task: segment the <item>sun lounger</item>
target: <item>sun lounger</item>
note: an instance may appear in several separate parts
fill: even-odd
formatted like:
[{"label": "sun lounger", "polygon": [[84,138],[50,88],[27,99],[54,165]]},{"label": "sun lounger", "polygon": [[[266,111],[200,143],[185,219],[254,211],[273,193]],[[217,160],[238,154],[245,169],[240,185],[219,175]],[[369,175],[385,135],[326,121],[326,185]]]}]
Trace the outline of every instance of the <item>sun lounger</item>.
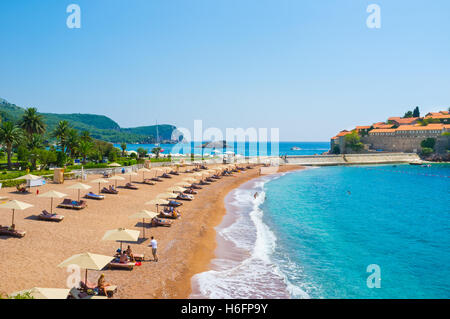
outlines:
[{"label": "sun lounger", "polygon": [[125,186],[125,188],[130,189],[137,190],[138,188],[138,187],[130,183],[127,183]]},{"label": "sun lounger", "polygon": [[191,188],[196,189],[202,189],[202,187],[201,187],[197,184],[193,184],[192,183]]},{"label": "sun lounger", "polygon": [[163,178],[169,179],[173,177],[165,173],[160,176]]},{"label": "sun lounger", "polygon": [[182,194],[180,193],[176,198],[176,199],[181,200],[191,201],[193,200],[193,196],[190,196],[186,194]]},{"label": "sun lounger", "polygon": [[86,194],[85,197],[89,199],[101,200],[105,198],[104,195],[100,195],[90,192]]},{"label": "sun lounger", "polygon": [[90,295],[74,287],[69,291],[70,298],[71,297],[74,299],[108,299],[108,297],[106,296],[94,295]]},{"label": "sun lounger", "polygon": [[148,179],[144,179],[143,183],[146,184],[150,185],[154,185],[157,183],[152,182],[151,179],[150,179],[146,178]]},{"label": "sun lounger", "polygon": [[116,189],[103,187],[101,191],[102,193],[111,194],[118,194],[118,191]]},{"label": "sun lounger", "polygon": [[21,238],[25,236],[26,232],[27,231],[22,231],[14,230],[7,226],[1,226],[0,224],[0,236],[7,236]]},{"label": "sun lounger", "polygon": [[113,261],[109,263],[108,266],[111,269],[120,269],[133,270],[135,264],[134,262],[122,263]]},{"label": "sun lounger", "polygon": [[161,182],[162,180],[162,179],[158,177],[154,177],[154,178],[149,179],[152,181],[154,181]]},{"label": "sun lounger", "polygon": [[212,183],[204,181],[201,181],[197,184],[202,185],[209,185]]},{"label": "sun lounger", "polygon": [[178,207],[182,205],[182,203],[172,200],[171,199],[167,205],[173,207]]},{"label": "sun lounger", "polygon": [[74,201],[70,199],[64,199],[62,203],[57,206],[59,208],[72,209],[76,209],[78,210],[83,209],[87,207],[87,205],[86,201],[82,200],[78,201]]},{"label": "sun lounger", "polygon": [[160,226],[165,226],[170,227],[172,223],[171,221],[163,220],[165,219],[160,219],[155,217],[151,220],[151,224],[153,227]]},{"label": "sun lounger", "polygon": [[16,188],[18,192],[25,193],[30,193],[26,186],[21,185],[17,185]]},{"label": "sun lounger", "polygon": [[186,194],[192,194],[193,195],[198,194],[198,192],[193,190],[194,189],[188,189],[183,192]]},{"label": "sun lounger", "polygon": [[[97,288],[97,284],[95,284],[87,280],[87,285],[84,281],[80,281],[80,285],[81,289],[85,291],[89,289],[93,289]],[[113,285],[105,286],[108,297],[112,297],[114,293],[118,292],[117,291],[117,286]],[[88,299],[87,297],[86,299]]]},{"label": "sun lounger", "polygon": [[45,210],[44,209],[40,215],[38,215],[38,218],[42,220],[49,221],[59,222],[63,220],[64,218],[64,216],[62,215],[52,214]]},{"label": "sun lounger", "polygon": [[171,171],[170,173],[169,171],[169,174],[174,175],[179,175],[179,173],[175,171]]}]

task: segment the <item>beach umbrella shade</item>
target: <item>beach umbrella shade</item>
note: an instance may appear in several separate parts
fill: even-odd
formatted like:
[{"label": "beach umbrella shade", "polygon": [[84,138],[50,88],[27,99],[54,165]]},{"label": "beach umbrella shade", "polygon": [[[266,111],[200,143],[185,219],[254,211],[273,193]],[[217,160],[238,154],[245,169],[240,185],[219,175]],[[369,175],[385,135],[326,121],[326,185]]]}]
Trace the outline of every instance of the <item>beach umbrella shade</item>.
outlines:
[{"label": "beach umbrella shade", "polygon": [[150,172],[151,172],[151,170],[144,167],[139,169],[138,168],[138,172],[142,172],[143,174],[143,183],[145,180],[145,173]]},{"label": "beach umbrella shade", "polygon": [[80,199],[80,191],[82,190],[86,190],[92,188],[91,186],[81,183],[77,183],[73,185],[72,185],[66,188],[69,189],[77,189],[78,191],[78,202]]},{"label": "beach umbrella shade", "polygon": [[176,195],[172,192],[165,192],[167,193],[162,193],[157,195],[156,198],[159,199],[168,199],[173,197]]},{"label": "beach umbrella shade", "polygon": [[145,224],[145,219],[152,219],[158,215],[158,213],[145,210],[142,210],[128,217],[131,219],[141,219],[142,217],[143,223],[143,238],[145,238],[145,227],[144,222]]},{"label": "beach umbrella shade", "polygon": [[120,176],[114,176],[107,179],[110,180],[114,180],[115,182],[115,187],[117,187],[117,181],[124,180],[125,180],[125,178]]},{"label": "beach umbrella shade", "polygon": [[110,167],[121,167],[121,165],[117,163],[114,162],[107,165]]},{"label": "beach umbrella shade", "polygon": [[42,177],[30,174],[26,174],[28,175],[21,176],[14,179],[15,180],[34,180],[41,179]]},{"label": "beach umbrella shade", "polygon": [[173,192],[183,192],[187,189],[179,186],[174,186],[169,188],[166,190]]},{"label": "beach umbrella shade", "polygon": [[15,200],[12,200],[10,201],[0,205],[0,208],[11,209],[12,209],[12,225],[14,224],[14,220],[15,210],[24,210],[28,208],[33,207],[33,205],[23,202]]},{"label": "beach umbrella shade", "polygon": [[163,172],[163,169],[159,168],[153,168],[155,169],[151,169],[155,172],[155,177],[156,177],[158,173]]},{"label": "beach umbrella shade", "polygon": [[52,190],[45,193],[38,195],[38,197],[42,197],[51,198],[51,212],[52,214],[53,202],[53,198],[62,198],[67,196],[67,194],[62,193]]},{"label": "beach umbrella shade", "polygon": [[182,180],[186,182],[194,183],[198,181],[198,179],[192,177],[189,177],[184,179]]},{"label": "beach umbrella shade", "polygon": [[191,183],[185,182],[180,182],[174,185],[184,187],[186,188],[189,188],[191,185]]},{"label": "beach umbrella shade", "polygon": [[120,248],[122,251],[122,242],[125,241],[137,241],[139,237],[140,232],[139,231],[122,228],[118,228],[116,229],[110,230],[106,232],[102,239],[103,240],[109,240],[120,241]]},{"label": "beach umbrella shade", "polygon": [[17,295],[29,294],[33,299],[67,299],[70,289],[54,288],[43,288],[35,287],[33,288],[12,293],[10,296],[14,297]]},{"label": "beach umbrella shade", "polygon": [[87,270],[101,270],[114,259],[114,257],[102,255],[94,254],[87,252],[88,253],[77,254],[67,259],[57,266],[61,268],[67,267],[71,265],[76,265],[81,268],[86,270],[85,277],[85,283],[87,283]]},{"label": "beach umbrella shade", "polygon": [[99,194],[100,192],[100,184],[104,184],[107,183],[105,184],[109,183],[109,181],[102,178],[97,179],[93,180],[92,179],[91,183],[98,183],[99,185]]},{"label": "beach umbrella shade", "polygon": [[157,199],[149,201],[144,204],[149,205],[156,205],[157,212],[159,213],[158,208],[159,205],[165,205],[169,204],[169,201],[165,199],[161,198],[157,198]]},{"label": "beach umbrella shade", "polygon": [[132,181],[132,176],[136,176],[139,175],[135,172],[130,172],[123,174],[129,176],[130,176],[130,184]]}]

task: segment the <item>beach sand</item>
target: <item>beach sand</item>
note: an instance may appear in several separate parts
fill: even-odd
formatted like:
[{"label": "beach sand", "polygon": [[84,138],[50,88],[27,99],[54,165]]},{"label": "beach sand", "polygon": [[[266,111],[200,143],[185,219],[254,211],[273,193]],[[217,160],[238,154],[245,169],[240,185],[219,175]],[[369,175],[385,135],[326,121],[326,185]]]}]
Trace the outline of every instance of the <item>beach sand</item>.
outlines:
[{"label": "beach sand", "polygon": [[[87,200],[88,207],[80,211],[55,208],[63,199],[54,199],[53,213],[65,215],[65,219],[59,223],[40,221],[35,218],[43,209],[50,210],[50,199],[36,197],[36,188],[32,189],[33,193],[25,195],[15,193],[15,188],[7,188],[0,190],[0,195],[32,204],[35,206],[15,213],[16,229],[27,231],[26,237],[19,239],[0,236],[0,272],[2,276],[0,283],[0,292],[6,294],[33,287],[64,288],[74,275],[67,272],[66,268],[58,268],[57,265],[74,254],[86,252],[107,255],[113,255],[120,244],[113,241],[101,241],[106,230],[122,227],[139,230],[142,238],[142,220],[135,220],[127,218],[132,214],[143,209],[154,211],[157,207],[144,204],[191,174],[182,174],[152,186],[141,184],[142,176],[133,176],[133,181],[140,190],[119,189],[119,195],[105,195],[105,201]],[[129,244],[135,253],[145,253],[146,257],[141,266],[135,266],[132,271],[118,270],[88,271],[88,279],[95,283],[101,273],[105,273],[106,281],[118,286],[118,291],[113,298],[188,298],[191,292],[191,277],[208,269],[216,247],[216,233],[214,229],[221,221],[225,213],[224,198],[234,188],[251,179],[259,176],[259,168],[254,168],[219,180],[201,189],[192,202],[184,201],[180,209],[182,217],[173,221],[172,227],[150,227],[146,219],[145,239],[137,243],[124,243],[124,247]],[[77,190],[71,190],[66,187],[78,182],[74,180],[59,184],[50,183],[38,188],[41,194],[49,190],[55,190],[67,194],[73,199],[77,198]],[[0,209],[0,225],[11,225],[12,210]],[[152,260],[149,236],[154,236],[158,243],[158,263]],[[98,185],[88,182],[100,176],[88,175],[88,181],[82,182],[92,186],[91,191],[98,193]],[[302,169],[298,166],[281,166],[279,172]],[[127,181],[119,181],[118,186],[123,185],[129,180],[127,175]],[[80,275],[84,280],[84,269]]]}]

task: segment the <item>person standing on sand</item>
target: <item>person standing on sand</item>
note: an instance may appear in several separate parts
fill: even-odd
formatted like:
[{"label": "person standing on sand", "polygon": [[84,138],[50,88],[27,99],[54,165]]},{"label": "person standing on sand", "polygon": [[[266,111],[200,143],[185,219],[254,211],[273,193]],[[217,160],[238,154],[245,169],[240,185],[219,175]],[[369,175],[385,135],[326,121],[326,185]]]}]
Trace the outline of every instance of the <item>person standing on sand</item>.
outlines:
[{"label": "person standing on sand", "polygon": [[151,243],[150,244],[152,248],[152,252],[154,259],[155,262],[158,262],[157,251],[157,242],[152,235],[151,239]]}]

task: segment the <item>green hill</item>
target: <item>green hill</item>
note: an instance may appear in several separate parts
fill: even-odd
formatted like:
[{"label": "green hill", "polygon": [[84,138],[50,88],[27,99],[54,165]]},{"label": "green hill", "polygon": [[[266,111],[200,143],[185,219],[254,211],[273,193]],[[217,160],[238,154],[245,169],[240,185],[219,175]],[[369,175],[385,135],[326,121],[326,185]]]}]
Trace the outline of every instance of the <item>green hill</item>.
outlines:
[{"label": "green hill", "polygon": [[[43,115],[47,128],[46,138],[50,138],[49,134],[56,126],[59,121],[64,120],[68,121],[72,127],[80,131],[89,131],[92,137],[98,139],[114,143],[118,143],[122,142],[129,143],[152,143],[156,142],[156,125],[131,128],[121,128],[118,123],[106,116],[91,114],[69,114],[39,113]],[[3,121],[10,121],[17,122],[21,117],[25,109],[0,98],[0,116]],[[173,131],[177,128],[172,125],[158,125],[158,128],[160,140],[170,140]]]}]

